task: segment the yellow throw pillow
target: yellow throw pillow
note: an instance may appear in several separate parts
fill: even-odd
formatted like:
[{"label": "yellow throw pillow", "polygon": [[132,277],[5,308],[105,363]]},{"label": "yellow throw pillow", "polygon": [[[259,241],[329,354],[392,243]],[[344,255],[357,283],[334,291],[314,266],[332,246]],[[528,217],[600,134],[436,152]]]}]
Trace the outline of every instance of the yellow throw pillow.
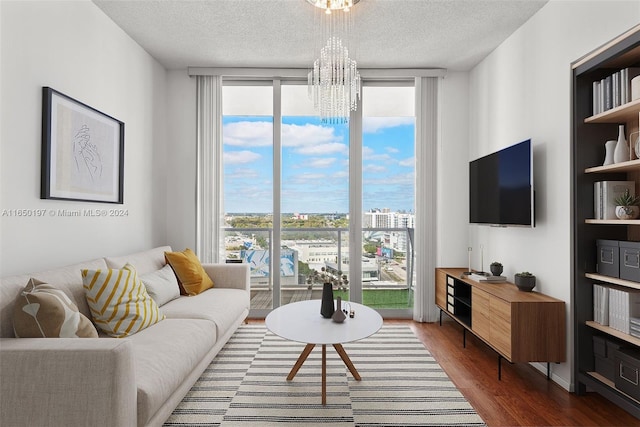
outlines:
[{"label": "yellow throw pillow", "polygon": [[69,297],[61,290],[41,281],[31,278],[26,286],[16,299],[14,306],[14,315],[13,319],[15,336],[21,338],[99,338],[96,329],[88,318],[81,313]]},{"label": "yellow throw pillow", "polygon": [[132,335],[156,323],[165,318],[155,301],[149,296],[144,285],[137,276],[137,272],[133,266],[127,264],[121,269],[82,270],[83,284],[88,304],[94,321],[99,328],[112,337],[124,337]]},{"label": "yellow throw pillow", "polygon": [[191,296],[196,295],[214,286],[214,283],[204,270],[198,258],[192,250],[188,248],[181,252],[165,252],[165,257],[168,264],[170,264],[178,279],[180,289],[182,294]]}]

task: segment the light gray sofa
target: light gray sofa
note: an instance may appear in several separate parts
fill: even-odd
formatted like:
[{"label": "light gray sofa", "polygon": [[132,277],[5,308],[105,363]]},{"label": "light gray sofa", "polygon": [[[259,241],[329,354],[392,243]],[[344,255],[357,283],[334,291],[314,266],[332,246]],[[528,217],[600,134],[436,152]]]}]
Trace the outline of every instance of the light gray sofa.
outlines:
[{"label": "light gray sofa", "polygon": [[13,302],[32,276],[64,290],[84,315],[91,319],[82,284],[81,269],[121,268],[127,262],[133,265],[140,275],[160,269],[165,265],[164,252],[172,249],[166,246],[126,256],[92,260],[54,270],[4,278],[0,280],[0,426],[161,426],[249,313],[249,267],[244,264],[204,264],[204,269],[214,282],[215,287],[195,296],[181,296],[161,306],[165,319],[127,338],[111,338],[102,335],[98,338],[15,338],[13,327]]}]

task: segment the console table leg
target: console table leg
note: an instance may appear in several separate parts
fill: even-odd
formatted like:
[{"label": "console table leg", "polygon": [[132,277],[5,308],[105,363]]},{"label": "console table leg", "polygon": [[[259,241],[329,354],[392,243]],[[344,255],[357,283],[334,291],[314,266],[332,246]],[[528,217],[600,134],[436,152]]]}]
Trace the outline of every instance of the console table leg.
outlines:
[{"label": "console table leg", "polygon": [[466,348],[466,328],[463,328],[463,348]]},{"label": "console table leg", "polygon": [[547,380],[550,380],[550,362],[547,362]]},{"label": "console table leg", "polygon": [[501,364],[502,356],[500,355],[498,355],[498,379],[501,380]]}]

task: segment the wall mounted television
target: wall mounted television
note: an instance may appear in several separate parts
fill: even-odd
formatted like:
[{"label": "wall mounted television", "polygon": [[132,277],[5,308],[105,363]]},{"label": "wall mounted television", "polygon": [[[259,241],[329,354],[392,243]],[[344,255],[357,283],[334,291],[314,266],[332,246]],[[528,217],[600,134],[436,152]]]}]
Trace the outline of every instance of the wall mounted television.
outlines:
[{"label": "wall mounted television", "polygon": [[469,162],[469,223],[502,226],[514,226],[535,227],[535,214],[533,176],[533,157],[531,140],[529,139]]}]

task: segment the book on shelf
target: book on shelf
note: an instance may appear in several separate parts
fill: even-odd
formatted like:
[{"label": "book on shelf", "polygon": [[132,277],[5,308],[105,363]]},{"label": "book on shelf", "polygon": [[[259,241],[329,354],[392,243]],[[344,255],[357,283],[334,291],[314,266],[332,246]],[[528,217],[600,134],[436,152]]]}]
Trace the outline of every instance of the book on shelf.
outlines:
[{"label": "book on shelf", "polygon": [[594,183],[594,219],[606,220],[617,219],[615,212],[616,205],[615,200],[618,197],[624,194],[627,189],[631,196],[635,196],[635,181],[599,181]]},{"label": "book on shelf", "polygon": [[[618,287],[610,287],[609,292],[609,327],[631,335],[631,319],[640,317],[640,290],[622,288]],[[635,329],[640,329],[636,327]]]},{"label": "book on shelf", "polygon": [[594,321],[602,325],[607,326],[609,325],[609,287],[604,285],[598,284],[593,284],[594,299],[593,297],[594,305]]},{"label": "book on shelf", "polygon": [[592,104],[593,116],[608,110],[625,104],[633,101],[631,94],[631,80],[640,74],[640,67],[629,67],[617,71],[599,80],[592,83]]},{"label": "book on shelf", "polygon": [[629,330],[630,335],[631,335],[637,338],[640,338],[640,318],[630,317],[629,322]]}]

